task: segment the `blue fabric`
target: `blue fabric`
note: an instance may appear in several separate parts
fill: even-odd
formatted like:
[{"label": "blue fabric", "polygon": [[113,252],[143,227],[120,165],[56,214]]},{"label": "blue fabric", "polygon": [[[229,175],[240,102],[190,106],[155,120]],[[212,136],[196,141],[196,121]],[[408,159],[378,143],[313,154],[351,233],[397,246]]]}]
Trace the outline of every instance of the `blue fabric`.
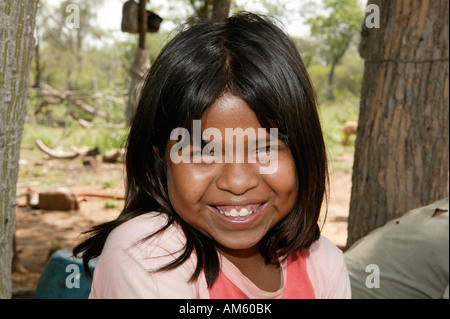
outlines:
[{"label": "blue fabric", "polygon": [[[47,263],[40,278],[35,295],[35,299],[87,299],[91,290],[92,279],[86,276],[82,263],[82,259],[78,256],[74,257],[71,250],[57,250],[51,257]],[[94,259],[89,262],[89,268],[92,274],[93,273],[98,259]]]}]

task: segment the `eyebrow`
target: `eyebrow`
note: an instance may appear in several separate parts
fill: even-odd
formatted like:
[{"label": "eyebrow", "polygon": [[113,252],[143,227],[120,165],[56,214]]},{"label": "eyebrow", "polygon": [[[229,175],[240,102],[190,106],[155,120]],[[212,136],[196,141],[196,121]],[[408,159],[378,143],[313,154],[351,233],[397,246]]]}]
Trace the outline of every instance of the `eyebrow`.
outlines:
[{"label": "eyebrow", "polygon": [[[208,144],[212,142],[216,142],[213,144],[222,144],[227,141],[226,140],[221,134],[221,139],[219,142],[217,138],[208,139],[204,138],[203,133],[204,130],[202,130],[201,135],[200,146],[202,149]],[[258,138],[260,134],[256,134],[257,139],[255,141],[257,146],[258,145],[266,144],[270,143],[272,135],[270,133],[268,128],[266,128],[265,131],[265,136]],[[286,143],[287,137],[288,136],[282,133],[278,132],[277,133],[277,140]],[[191,135],[191,144],[194,140],[193,141],[194,136],[192,135]],[[248,142],[248,137],[246,134],[247,140]]]},{"label": "eyebrow", "polygon": [[[262,144],[266,144],[270,143],[270,135],[269,135],[264,138],[266,139],[262,138],[256,140],[257,144],[258,145]],[[208,144],[215,141],[215,139],[210,139],[212,140],[206,139],[202,139],[201,142],[201,147],[203,148]],[[277,140],[283,140],[279,138],[278,138]],[[220,144],[224,143],[223,142],[222,140]],[[219,144],[218,142],[217,144]]]}]

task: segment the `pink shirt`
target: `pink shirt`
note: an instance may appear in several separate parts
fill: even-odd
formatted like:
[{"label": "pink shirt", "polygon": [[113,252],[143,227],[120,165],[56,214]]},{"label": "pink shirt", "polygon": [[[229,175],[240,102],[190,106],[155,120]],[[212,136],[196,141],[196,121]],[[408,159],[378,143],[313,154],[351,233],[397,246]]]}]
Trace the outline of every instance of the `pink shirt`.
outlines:
[{"label": "pink shirt", "polygon": [[211,289],[209,289],[209,294],[211,299],[247,299],[251,298],[266,299],[272,298],[295,299],[315,299],[315,293],[307,272],[307,255],[302,253],[297,253],[289,256],[286,261],[280,262],[281,270],[281,279],[282,285],[280,289],[274,292],[267,292],[260,289],[256,286],[247,278],[230,262],[226,258],[222,257],[221,264],[221,269],[218,278]]},{"label": "pink shirt", "polygon": [[188,282],[196,266],[196,257],[193,253],[186,262],[173,270],[148,273],[170,262],[182,251],[185,241],[184,232],[174,223],[163,232],[143,242],[138,242],[161,228],[166,223],[166,216],[153,213],[147,213],[124,223],[110,233],[95,269],[90,298],[201,298],[205,299],[216,298],[249,298],[256,299],[279,298],[350,298],[350,284],[342,252],[326,238],[322,237],[312,245],[307,254],[294,254],[281,263],[282,287],[276,292],[262,291],[247,278],[229,261],[221,255],[221,269],[219,277],[211,290],[208,289],[204,273],[193,283]]}]

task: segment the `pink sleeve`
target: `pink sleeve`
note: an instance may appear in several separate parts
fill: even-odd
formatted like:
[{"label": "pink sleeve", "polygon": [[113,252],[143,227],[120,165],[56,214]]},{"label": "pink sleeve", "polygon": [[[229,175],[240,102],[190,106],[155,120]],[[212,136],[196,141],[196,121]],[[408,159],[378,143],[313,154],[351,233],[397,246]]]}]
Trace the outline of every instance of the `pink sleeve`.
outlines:
[{"label": "pink sleeve", "polygon": [[146,214],[135,218],[121,225],[112,231],[107,240],[94,272],[94,275],[90,298],[202,298],[207,283],[203,283],[202,277],[195,283],[188,283],[197,263],[194,254],[181,266],[169,271],[150,272],[173,261],[182,250],[185,241],[182,233],[176,226],[171,226],[163,232],[142,243],[135,244],[140,240],[151,234],[165,224],[165,217],[156,217],[152,214]]},{"label": "pink sleeve", "polygon": [[310,254],[307,260],[308,275],[314,288],[317,299],[351,299],[351,293],[350,282],[345,263],[342,251],[337,248],[333,243],[326,238],[322,236],[319,240],[312,245],[310,250]]}]

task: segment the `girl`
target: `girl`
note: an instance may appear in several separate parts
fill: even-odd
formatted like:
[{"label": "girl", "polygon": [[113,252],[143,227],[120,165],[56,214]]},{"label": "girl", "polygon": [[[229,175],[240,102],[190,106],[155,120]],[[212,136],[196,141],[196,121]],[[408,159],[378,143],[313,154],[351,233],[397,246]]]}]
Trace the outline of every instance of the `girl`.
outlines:
[{"label": "girl", "polygon": [[[85,264],[92,258],[100,256],[94,275],[90,298],[350,298],[349,282],[342,254],[331,242],[320,236],[318,220],[327,182],[327,158],[312,85],[298,52],[289,37],[268,18],[246,13],[220,21],[199,24],[179,33],[162,51],[147,76],[127,141],[126,163],[127,195],[124,208],[118,219],[92,228],[90,237],[74,249],[75,254],[82,253]],[[195,141],[195,127],[203,133],[200,141]],[[269,165],[276,168],[265,172],[261,169]],[[245,154],[237,150],[244,144]],[[177,129],[188,134],[176,135]],[[239,154],[244,160],[236,160]]]}]

